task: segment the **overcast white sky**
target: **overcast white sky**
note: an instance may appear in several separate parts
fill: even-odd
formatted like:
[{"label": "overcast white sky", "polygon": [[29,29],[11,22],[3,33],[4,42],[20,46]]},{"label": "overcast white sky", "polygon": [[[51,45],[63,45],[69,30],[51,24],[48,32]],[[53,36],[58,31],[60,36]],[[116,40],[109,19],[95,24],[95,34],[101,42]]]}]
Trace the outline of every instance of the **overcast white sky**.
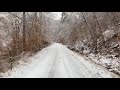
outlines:
[{"label": "overcast white sky", "polygon": [[[61,19],[61,16],[62,12],[52,12],[53,14],[53,18],[57,20]],[[8,14],[6,14],[0,13],[0,16],[4,16]]]},{"label": "overcast white sky", "polygon": [[57,20],[61,18],[61,13],[63,12],[51,12],[56,16],[54,16],[56,20],[57,18]]}]

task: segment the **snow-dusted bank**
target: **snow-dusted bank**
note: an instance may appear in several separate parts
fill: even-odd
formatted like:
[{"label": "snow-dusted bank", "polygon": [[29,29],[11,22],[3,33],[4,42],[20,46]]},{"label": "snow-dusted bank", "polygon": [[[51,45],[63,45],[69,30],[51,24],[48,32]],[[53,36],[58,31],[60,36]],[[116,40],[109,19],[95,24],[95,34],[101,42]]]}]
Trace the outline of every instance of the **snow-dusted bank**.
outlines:
[{"label": "snow-dusted bank", "polygon": [[80,56],[68,49],[63,45],[55,43],[50,46],[37,53],[37,54],[31,57],[27,58],[29,60],[26,60],[31,62],[27,63],[22,63],[15,68],[14,67],[13,71],[8,71],[5,75],[4,77],[11,78],[110,78],[117,77],[117,76],[98,66],[97,66],[90,62],[85,60],[82,56]]}]

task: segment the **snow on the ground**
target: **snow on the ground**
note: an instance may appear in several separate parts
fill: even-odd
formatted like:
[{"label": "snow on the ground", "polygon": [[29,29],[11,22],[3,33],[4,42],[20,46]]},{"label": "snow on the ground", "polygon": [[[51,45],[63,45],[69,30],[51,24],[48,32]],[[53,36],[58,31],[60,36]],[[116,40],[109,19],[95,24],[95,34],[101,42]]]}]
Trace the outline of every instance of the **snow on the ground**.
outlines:
[{"label": "snow on the ground", "polygon": [[[33,78],[37,77],[47,78],[51,77],[56,78],[54,77],[60,78],[58,77],[67,78],[72,78],[76,77],[77,78],[81,77],[88,78],[86,77],[97,78],[112,78],[113,76],[106,70],[102,68],[98,67],[92,63],[86,60],[85,59],[83,56],[80,56],[72,51],[68,49],[63,45],[54,43],[54,44],[44,49],[33,56],[29,57],[25,57],[21,59],[24,59],[19,61],[20,65],[16,66],[12,71],[10,69],[6,74],[5,72],[4,77],[11,78]],[[25,62],[26,61],[28,62]]]},{"label": "snow on the ground", "polygon": [[[74,52],[70,51],[72,53],[75,55],[75,57],[79,58],[86,67],[89,68],[90,71],[92,71],[92,72],[102,76],[102,77],[106,77],[106,78],[112,78],[112,76],[111,75],[113,74],[109,73],[108,71],[98,66],[96,66],[94,64],[91,64],[91,62],[89,62],[89,61],[85,60],[85,58],[83,56],[80,57],[77,55],[77,53],[74,53]],[[114,77],[114,76],[113,76]],[[116,77],[116,76],[115,77]]]},{"label": "snow on the ground", "polygon": [[[23,57],[20,61],[19,59],[19,65],[15,67],[12,71],[10,69],[9,71],[5,73],[1,73],[1,76],[4,76],[6,78],[13,78],[14,77],[15,78],[24,76],[24,73],[26,73],[30,71],[33,66],[34,68],[39,60],[40,59],[42,59],[46,52],[47,52],[47,48],[44,48],[43,50],[39,52],[34,56],[29,57],[27,56]],[[41,57],[42,58],[37,58],[39,57],[37,56]]]},{"label": "snow on the ground", "polygon": [[115,35],[115,34],[114,30],[107,30],[103,33],[105,41],[109,39]]},{"label": "snow on the ground", "polygon": [[88,56],[88,60],[89,59],[96,63],[97,64],[98,64],[106,68],[110,71],[114,71],[118,73],[120,73],[120,63],[119,58],[115,58],[114,56],[110,55],[96,55],[96,56],[93,54],[89,54]]}]

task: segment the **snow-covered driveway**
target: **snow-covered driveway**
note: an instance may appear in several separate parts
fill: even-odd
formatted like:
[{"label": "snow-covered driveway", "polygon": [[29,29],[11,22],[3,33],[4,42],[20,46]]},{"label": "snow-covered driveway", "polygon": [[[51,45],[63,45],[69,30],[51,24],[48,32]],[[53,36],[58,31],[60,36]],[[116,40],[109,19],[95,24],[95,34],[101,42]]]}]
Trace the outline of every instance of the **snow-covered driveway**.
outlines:
[{"label": "snow-covered driveway", "polygon": [[55,43],[50,46],[37,53],[36,55],[29,58],[27,58],[32,60],[32,63],[29,64],[23,67],[18,68],[15,70],[13,70],[13,71],[9,77],[16,78],[112,78],[113,76],[107,71],[102,68],[98,67],[90,62],[86,61],[83,57],[78,55],[67,48],[63,45],[56,43]]}]

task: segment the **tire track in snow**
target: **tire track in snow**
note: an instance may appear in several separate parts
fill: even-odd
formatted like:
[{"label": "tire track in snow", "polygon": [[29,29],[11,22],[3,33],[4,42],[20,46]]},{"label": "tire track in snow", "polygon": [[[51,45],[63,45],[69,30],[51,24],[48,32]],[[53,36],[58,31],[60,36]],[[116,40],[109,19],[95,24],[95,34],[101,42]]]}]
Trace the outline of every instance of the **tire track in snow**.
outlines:
[{"label": "tire track in snow", "polygon": [[56,50],[55,58],[54,58],[52,66],[49,73],[48,78],[53,78],[55,73],[57,60],[57,55],[58,51]]}]

